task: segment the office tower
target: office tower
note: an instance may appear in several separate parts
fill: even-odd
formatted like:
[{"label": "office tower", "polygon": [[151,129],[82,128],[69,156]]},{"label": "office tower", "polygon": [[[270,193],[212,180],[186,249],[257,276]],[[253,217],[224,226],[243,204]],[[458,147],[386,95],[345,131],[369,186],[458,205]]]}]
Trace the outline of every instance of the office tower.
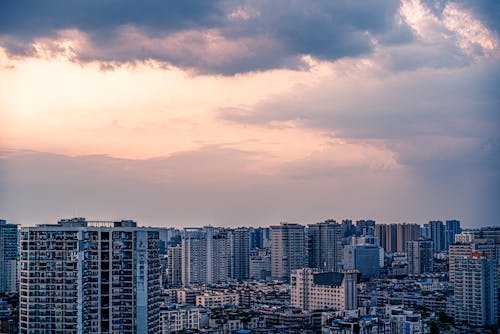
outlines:
[{"label": "office tower", "polygon": [[434,244],[434,249],[436,253],[438,253],[446,249],[445,242],[445,231],[444,226],[442,221],[430,221],[429,223],[429,227],[431,238]]},{"label": "office tower", "polygon": [[231,251],[232,259],[232,273],[231,277],[239,281],[245,280],[250,277],[249,269],[250,255],[250,232],[248,228],[237,228],[232,231],[232,253]]},{"label": "office tower", "polygon": [[420,236],[420,228],[418,224],[411,224],[404,223],[400,224],[397,224],[397,252],[407,252],[407,243],[410,241],[417,240]]},{"label": "office tower", "polygon": [[207,227],[202,228],[185,228],[182,243],[182,281],[184,286],[192,286],[206,284],[214,284],[218,282],[227,281],[230,275],[231,249],[230,242],[230,238],[227,230],[221,228]]},{"label": "office tower", "polygon": [[18,232],[17,225],[11,224],[7,224],[5,220],[0,220],[0,293],[17,292],[17,272],[18,274],[17,265],[18,241]]},{"label": "office tower", "polygon": [[293,271],[291,275],[290,284],[291,305],[306,311],[311,311],[322,308],[332,308],[338,310],[352,310],[357,308],[357,291],[356,287],[358,275],[358,272],[354,270],[344,271],[342,273],[336,272],[321,272],[316,269],[308,268],[304,268]]},{"label": "office tower", "polygon": [[334,220],[328,220],[324,222],[308,225],[308,244],[309,267],[319,269],[323,271],[340,271],[342,263],[342,244],[341,240],[342,234],[341,225],[336,223]]},{"label": "office tower", "polygon": [[455,321],[458,323],[466,323],[471,326],[485,326],[498,324],[498,301],[499,297],[498,292],[498,264],[496,260],[490,259],[485,255],[477,253],[472,253],[470,257],[459,258],[455,259],[455,288],[454,292],[455,302]]},{"label": "office tower", "polygon": [[83,217],[60,221],[56,224],[21,228],[21,251],[20,264],[21,270],[20,293],[20,333],[79,333],[157,333],[159,329],[159,315],[161,300],[159,245],[158,232],[144,228],[138,228],[133,221],[104,222],[86,221]]},{"label": "office tower", "polygon": [[432,241],[421,238],[417,240],[411,241],[408,242],[408,257],[408,274],[418,274],[429,273],[433,271],[433,256],[434,254]]},{"label": "office tower", "polygon": [[375,221],[373,220],[359,220],[357,221],[356,222],[356,235],[359,236],[365,235],[374,236],[375,231]]},{"label": "office tower", "polygon": [[445,230],[445,249],[448,249],[450,245],[454,243],[455,241],[455,235],[461,233],[460,221],[458,220],[448,220],[446,221]]},{"label": "office tower", "polygon": [[251,228],[249,229],[250,233],[250,249],[260,249],[264,248],[264,229],[261,227],[257,228]]},{"label": "office tower", "polygon": [[348,245],[344,247],[343,254],[343,270],[358,270],[362,276],[370,277],[374,277],[380,275],[380,247],[375,245],[366,245]]},{"label": "office tower", "polygon": [[286,223],[282,223],[279,225],[271,226],[271,275],[273,280],[278,280],[288,282],[291,274],[292,270],[303,268],[306,264],[306,248],[304,230],[304,226],[296,224]]},{"label": "office tower", "polygon": [[167,253],[166,279],[166,286],[171,287],[180,287],[182,284],[182,246],[176,246],[174,247],[169,247]]}]

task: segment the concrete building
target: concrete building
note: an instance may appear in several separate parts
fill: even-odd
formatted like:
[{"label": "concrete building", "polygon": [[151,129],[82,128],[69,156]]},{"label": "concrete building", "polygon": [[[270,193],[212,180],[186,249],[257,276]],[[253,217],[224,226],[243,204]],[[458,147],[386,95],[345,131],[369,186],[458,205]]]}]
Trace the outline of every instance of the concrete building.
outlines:
[{"label": "concrete building", "polygon": [[18,292],[18,268],[17,264],[18,244],[18,230],[17,225],[11,224],[7,224],[5,220],[0,220],[0,293]]},{"label": "concrete building", "polygon": [[271,276],[273,280],[288,282],[292,271],[306,266],[306,247],[304,231],[304,226],[296,224],[282,223],[279,225],[271,226]]},{"label": "concrete building", "polygon": [[269,249],[255,249],[250,251],[250,278],[258,280],[267,280],[271,275],[271,255]]},{"label": "concrete building", "polygon": [[442,221],[430,221],[429,224],[429,229],[432,242],[433,240],[434,246],[434,251],[437,253],[447,249],[446,247],[445,238],[445,229],[444,225]]},{"label": "concrete building", "polygon": [[228,304],[235,305],[239,305],[239,293],[214,292],[207,292],[196,296],[196,306],[199,306],[207,308],[221,308]]},{"label": "concrete building", "polygon": [[169,247],[167,251],[166,281],[166,286],[171,287],[178,287],[182,286],[182,246],[176,246],[174,247]]},{"label": "concrete building", "polygon": [[445,230],[445,243],[446,249],[449,249],[449,246],[455,242],[455,237],[456,235],[461,233],[460,221],[458,220],[448,220],[446,221]]},{"label": "concrete building", "polygon": [[397,224],[397,252],[407,252],[407,245],[409,241],[417,240],[420,236],[420,227],[418,224],[408,223]]},{"label": "concrete building", "polygon": [[488,258],[484,254],[473,253],[469,257],[455,258],[455,273],[454,278],[455,288],[454,292],[455,304],[455,321],[459,323],[465,323],[471,326],[485,326],[498,324],[498,265],[497,261]]},{"label": "concrete building", "polygon": [[479,253],[486,254],[489,259],[496,260],[498,261],[498,258],[496,254],[496,246],[493,240],[489,239],[478,238],[476,239],[472,239],[472,241],[467,243],[455,243],[449,246],[449,278],[450,282],[454,282],[456,258],[460,258],[469,257],[473,253]]},{"label": "concrete building", "polygon": [[409,241],[407,249],[408,249],[407,260],[408,258],[408,274],[416,274],[431,273],[433,270],[433,258],[434,252],[433,247],[433,243],[431,240],[419,239],[420,240]]},{"label": "concrete building", "polygon": [[189,330],[193,330],[198,331],[201,327],[201,322],[202,314],[204,314],[204,310],[198,307],[177,307],[173,308],[165,308],[160,311],[160,320],[161,334],[167,334],[184,332]]},{"label": "concrete building", "polygon": [[290,282],[291,305],[306,311],[311,311],[322,308],[332,308],[336,310],[353,310],[357,308],[357,290],[356,286],[359,272],[355,270],[350,270],[341,272],[320,272],[317,270],[309,268],[303,268],[294,271],[291,275]]},{"label": "concrete building", "polygon": [[138,228],[133,221],[104,222],[98,221],[86,221],[83,217],[66,220],[62,220],[57,224],[21,228],[20,287],[20,334],[34,333],[73,334],[88,333],[157,333],[159,329],[159,314],[161,299],[159,244],[158,232],[144,228]]},{"label": "concrete building", "polygon": [[408,241],[417,240],[420,236],[420,226],[417,224],[399,223],[401,224],[379,224],[375,225],[375,236],[379,239],[380,245],[388,253],[402,252],[406,252],[406,249]]},{"label": "concrete building", "polygon": [[316,268],[325,271],[340,271],[342,264],[342,226],[333,220],[328,220],[324,222],[308,225],[308,260],[310,268]]},{"label": "concrete building", "polygon": [[231,277],[236,280],[240,281],[245,280],[250,278],[250,229],[242,227],[244,228],[236,228],[231,231],[231,264]]},{"label": "concrete building", "polygon": [[184,286],[193,286],[205,284],[212,284],[223,281],[227,281],[230,276],[230,262],[231,254],[230,237],[228,231],[222,228],[206,227],[202,228],[185,228],[182,243],[182,281]]},{"label": "concrete building", "polygon": [[343,256],[343,270],[351,270],[355,269],[359,271],[362,276],[371,277],[377,277],[380,273],[380,247],[375,245],[365,244],[367,245],[348,245],[344,247]]}]

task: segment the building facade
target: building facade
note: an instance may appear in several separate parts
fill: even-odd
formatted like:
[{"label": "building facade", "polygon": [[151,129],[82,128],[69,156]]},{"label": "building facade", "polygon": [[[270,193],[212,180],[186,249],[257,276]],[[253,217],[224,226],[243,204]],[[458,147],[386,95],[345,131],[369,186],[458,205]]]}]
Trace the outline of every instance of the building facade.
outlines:
[{"label": "building facade", "polygon": [[310,268],[303,268],[294,271],[291,275],[290,282],[291,305],[300,309],[308,311],[324,308],[331,308],[337,310],[352,310],[357,308],[357,291],[356,286],[359,272],[355,270],[350,270],[341,272],[323,272]]},{"label": "building facade", "polygon": [[195,286],[205,284],[212,284],[228,280],[231,273],[231,245],[230,236],[228,230],[208,226],[203,228],[185,228],[182,240],[182,280],[183,286]]},{"label": "building facade", "polygon": [[370,277],[374,277],[380,275],[380,247],[375,245],[365,244],[367,245],[348,245],[344,247],[343,258],[343,270],[351,270],[355,269],[359,271],[362,276]]},{"label": "building facade", "polygon": [[431,273],[433,270],[433,260],[434,252],[432,240],[420,239],[419,240],[409,241],[407,249],[408,249],[408,253],[407,257],[408,261],[408,274],[417,274]]},{"label": "building facade", "polygon": [[57,224],[21,228],[20,287],[20,333],[129,333],[157,333],[159,329],[159,312],[161,300],[160,294],[161,288],[158,232],[138,227],[133,221],[101,222],[86,221],[83,217],[61,221]]},{"label": "building facade", "polygon": [[434,244],[434,249],[436,253],[438,253],[446,249],[445,227],[442,221],[430,221],[429,224],[430,237]]},{"label": "building facade", "polygon": [[342,226],[333,220],[328,220],[324,222],[308,225],[308,260],[310,268],[316,268],[325,271],[340,271],[342,263]]},{"label": "building facade", "polygon": [[231,230],[231,264],[231,277],[236,280],[241,281],[245,280],[250,278],[250,230],[247,228],[242,227]]},{"label": "building facade", "polygon": [[17,225],[11,224],[7,224],[5,220],[0,220],[0,293],[17,292],[18,272],[17,260],[18,248],[18,230]]},{"label": "building facade", "polygon": [[498,289],[498,265],[497,261],[490,259],[484,254],[473,253],[469,257],[455,258],[455,273],[454,277],[455,289],[455,321],[459,323],[465,323],[471,326],[485,326],[498,324],[498,304],[499,300]]},{"label": "building facade", "polygon": [[291,272],[296,269],[302,268],[306,266],[306,247],[304,231],[304,226],[296,224],[284,223],[279,224],[281,225],[271,226],[271,276],[273,280],[277,280],[287,282],[289,281]]}]

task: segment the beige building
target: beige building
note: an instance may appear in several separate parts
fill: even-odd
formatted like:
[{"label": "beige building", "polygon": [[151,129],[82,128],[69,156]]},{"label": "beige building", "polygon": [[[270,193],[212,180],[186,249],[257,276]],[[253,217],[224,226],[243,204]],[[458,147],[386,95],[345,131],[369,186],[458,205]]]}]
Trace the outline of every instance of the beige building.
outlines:
[{"label": "beige building", "polygon": [[291,274],[290,283],[291,305],[298,308],[309,311],[322,308],[332,308],[338,310],[351,310],[357,308],[357,290],[356,286],[359,273],[357,270],[350,270],[342,272],[322,272],[309,268],[304,268],[295,271]]},{"label": "beige building", "polygon": [[218,308],[228,304],[239,305],[239,295],[235,293],[209,292],[204,293],[204,294],[196,296],[196,306],[199,306],[209,308]]}]

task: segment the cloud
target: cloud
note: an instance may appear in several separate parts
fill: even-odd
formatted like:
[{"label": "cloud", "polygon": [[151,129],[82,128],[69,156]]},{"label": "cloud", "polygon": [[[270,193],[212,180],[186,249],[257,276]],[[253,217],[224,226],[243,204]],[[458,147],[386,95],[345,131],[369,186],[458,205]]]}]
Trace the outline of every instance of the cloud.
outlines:
[{"label": "cloud", "polygon": [[269,1],[239,1],[235,2],[215,1],[172,1],[120,2],[75,1],[71,3],[53,0],[42,4],[35,1],[21,5],[11,1],[0,13],[0,43],[13,55],[38,55],[36,46],[56,54],[61,51],[75,61],[132,62],[152,59],[201,72],[229,74],[278,68],[303,68],[309,66],[301,57],[308,55],[321,59],[331,61],[345,57],[364,55],[370,53],[378,36],[385,41],[402,41],[411,38],[408,30],[394,24],[400,2],[393,0],[382,2],[372,0],[335,2],[323,0],[312,3],[292,0]]}]

